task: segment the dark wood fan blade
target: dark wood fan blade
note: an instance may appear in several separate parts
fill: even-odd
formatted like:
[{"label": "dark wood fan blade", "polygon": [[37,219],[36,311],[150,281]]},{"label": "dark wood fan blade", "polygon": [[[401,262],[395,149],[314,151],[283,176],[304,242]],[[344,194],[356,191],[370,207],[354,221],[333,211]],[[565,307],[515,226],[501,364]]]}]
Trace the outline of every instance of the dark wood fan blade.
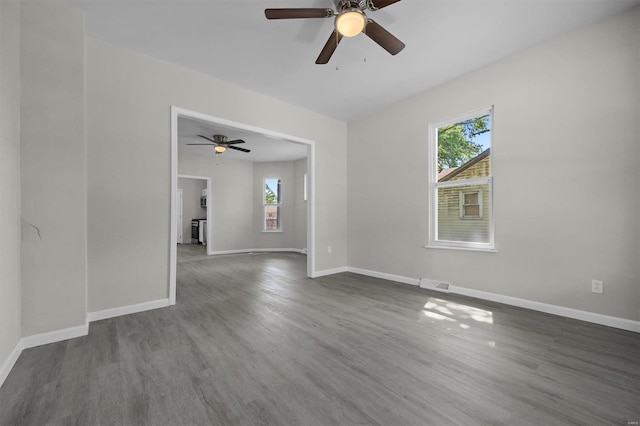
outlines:
[{"label": "dark wood fan blade", "polygon": [[206,146],[215,146],[211,144],[199,144],[189,143],[185,145],[191,145]]},{"label": "dark wood fan blade", "polygon": [[217,142],[210,138],[206,136],[201,135],[197,135],[200,137],[210,141],[211,142],[215,144],[217,144]]},{"label": "dark wood fan blade", "polygon": [[334,12],[330,9],[316,8],[276,8],[274,9],[265,9],[265,15],[267,19],[289,19],[312,18],[324,18],[333,16]]},{"label": "dark wood fan blade", "polygon": [[234,140],[230,141],[224,143],[228,145],[233,144],[238,144],[245,143],[245,141],[240,139],[236,139],[238,140]]},{"label": "dark wood fan blade", "polygon": [[390,33],[381,26],[372,20],[369,19],[364,31],[366,35],[392,55],[395,55],[404,49],[405,44]]},{"label": "dark wood fan blade", "polygon": [[373,0],[372,2],[375,9],[380,9],[388,6],[395,3],[399,2],[401,0]]},{"label": "dark wood fan blade", "polygon": [[242,148],[234,146],[228,146],[229,149],[232,149],[248,153],[251,151],[248,149]]},{"label": "dark wood fan blade", "polygon": [[343,36],[334,29],[334,30],[323,48],[315,63],[318,64],[327,64],[337,47]]}]

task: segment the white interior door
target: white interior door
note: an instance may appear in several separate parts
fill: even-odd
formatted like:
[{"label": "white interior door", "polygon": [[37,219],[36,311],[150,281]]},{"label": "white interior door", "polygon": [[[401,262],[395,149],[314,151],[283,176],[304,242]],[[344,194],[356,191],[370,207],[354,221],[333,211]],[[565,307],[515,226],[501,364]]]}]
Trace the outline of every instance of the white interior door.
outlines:
[{"label": "white interior door", "polygon": [[177,214],[177,244],[183,244],[183,196],[182,189],[178,188],[176,196],[177,196],[176,200]]}]

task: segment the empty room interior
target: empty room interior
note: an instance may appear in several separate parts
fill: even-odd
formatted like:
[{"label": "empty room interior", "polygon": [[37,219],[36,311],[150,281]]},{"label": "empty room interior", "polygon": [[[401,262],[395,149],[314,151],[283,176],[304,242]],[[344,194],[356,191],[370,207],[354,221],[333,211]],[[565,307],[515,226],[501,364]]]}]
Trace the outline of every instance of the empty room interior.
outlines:
[{"label": "empty room interior", "polygon": [[640,0],[360,0],[184,1],[0,0],[0,221],[4,228],[0,249],[0,425],[131,425],[378,424],[382,425],[517,424],[638,425],[640,418]]}]

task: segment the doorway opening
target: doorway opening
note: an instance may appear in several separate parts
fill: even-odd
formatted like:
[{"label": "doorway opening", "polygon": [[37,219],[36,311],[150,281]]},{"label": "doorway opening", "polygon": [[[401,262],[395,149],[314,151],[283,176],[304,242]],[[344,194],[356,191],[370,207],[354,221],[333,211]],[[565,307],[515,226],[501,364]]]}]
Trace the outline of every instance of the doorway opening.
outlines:
[{"label": "doorway opening", "polygon": [[211,212],[209,208],[211,201],[210,195],[211,179],[210,177],[179,174],[176,197],[177,244],[186,244],[199,245],[203,247],[202,251],[209,255],[212,254],[211,245],[211,234],[210,230]]},{"label": "doorway opening", "polygon": [[[172,106],[171,111],[171,217],[169,302],[172,306],[176,301],[177,246],[180,232],[178,199],[180,178],[207,180],[206,237],[206,255],[260,251],[296,251],[306,254],[307,276],[312,278],[315,273],[315,164],[314,160],[315,146],[313,141],[188,110]],[[291,161],[291,176],[289,189],[295,187],[304,201],[296,206],[296,211],[304,216],[304,229],[297,231],[303,237],[305,247],[284,246],[272,249],[242,241],[241,235],[237,235],[237,247],[221,248],[225,239],[224,228],[214,232],[216,223],[227,223],[217,207],[213,215],[216,198],[213,193],[220,190],[220,185],[229,186],[237,180],[232,175],[238,167],[250,167],[254,186],[263,180],[252,170],[260,170],[264,173],[274,173],[267,167],[262,167],[270,161],[285,162]],[[222,156],[217,154],[207,140],[216,140],[221,134],[233,141],[246,139],[248,143],[241,145],[245,150],[226,150]],[[277,239],[277,234],[265,235],[266,229],[255,229],[256,235],[263,241]],[[183,212],[182,236],[185,240],[185,221],[198,218],[185,217]],[[253,208],[249,206],[245,208],[236,208],[233,219],[238,212]],[[241,170],[234,176],[241,177],[248,175]],[[241,166],[253,161],[260,166]],[[285,197],[284,202],[290,201],[293,197]],[[253,193],[257,193],[256,188],[248,189]],[[247,151],[250,147],[252,153],[250,158]],[[220,179],[229,174],[229,179]],[[283,223],[287,226],[286,215]],[[225,200],[220,200],[220,208]],[[190,145],[201,145],[196,148]]]}]

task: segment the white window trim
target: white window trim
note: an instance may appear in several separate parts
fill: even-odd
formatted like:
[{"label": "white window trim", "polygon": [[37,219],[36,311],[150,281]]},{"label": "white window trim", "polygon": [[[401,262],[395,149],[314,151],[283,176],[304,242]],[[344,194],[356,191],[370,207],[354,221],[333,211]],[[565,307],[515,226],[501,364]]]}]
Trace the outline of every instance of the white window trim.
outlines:
[{"label": "white window trim", "polygon": [[[428,160],[429,210],[428,244],[423,247],[427,248],[447,248],[465,250],[495,252],[495,223],[493,179],[493,159],[495,152],[493,137],[494,117],[494,106],[480,109],[455,116],[429,125],[428,150]],[[453,181],[437,182],[437,175],[437,129],[443,126],[489,114],[492,127],[490,148],[492,153],[489,158],[490,164],[491,176]],[[488,204],[490,215],[489,221],[490,231],[489,242],[485,243],[440,240],[437,238],[438,206],[437,192],[439,188],[476,185],[479,184],[489,184],[489,197]]]},{"label": "white window trim", "polygon": [[[262,233],[278,233],[282,232],[282,217],[281,213],[282,203],[282,193],[280,193],[280,197],[277,204],[266,204],[266,180],[276,180],[282,183],[282,179],[278,177],[267,177],[263,179],[262,185],[263,187],[262,202],[263,206],[262,211]],[[278,207],[278,228],[273,230],[267,229],[266,226],[266,219],[265,210],[267,206],[274,206],[274,205]]]}]

